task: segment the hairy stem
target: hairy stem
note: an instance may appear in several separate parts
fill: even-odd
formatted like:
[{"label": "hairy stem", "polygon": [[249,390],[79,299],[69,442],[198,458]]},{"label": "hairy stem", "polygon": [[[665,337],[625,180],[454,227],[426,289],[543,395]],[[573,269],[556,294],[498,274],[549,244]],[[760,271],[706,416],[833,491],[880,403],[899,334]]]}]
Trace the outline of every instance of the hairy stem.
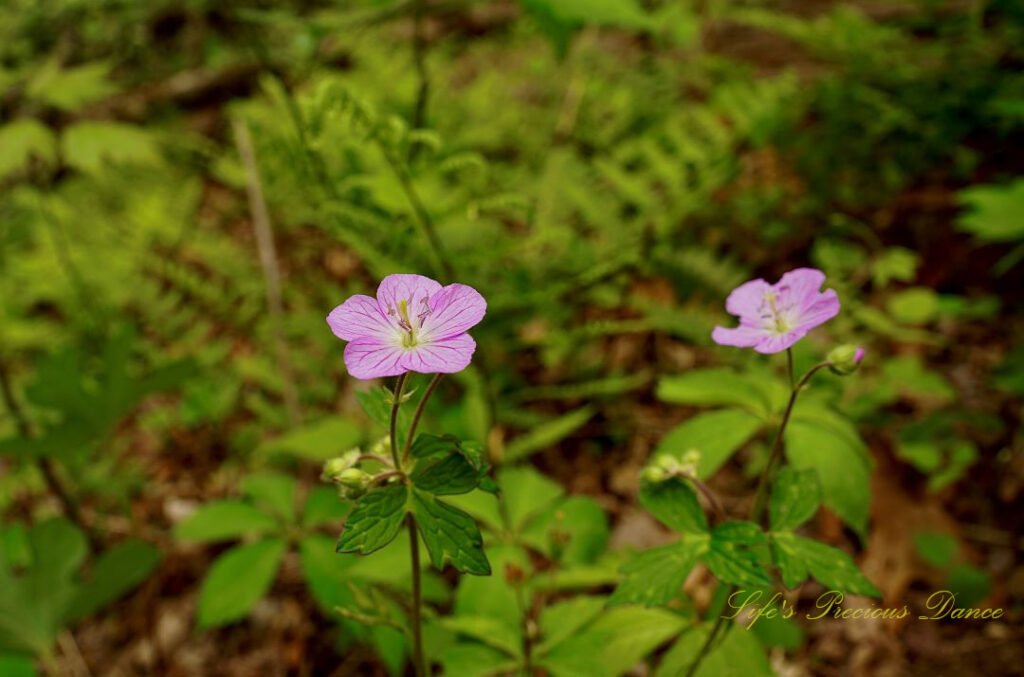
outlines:
[{"label": "hairy stem", "polygon": [[[750,521],[759,522],[763,509],[770,478],[774,473],[774,467],[781,454],[783,436],[790,419],[792,411],[800,392],[814,374],[822,368],[829,366],[828,362],[819,363],[810,369],[799,381],[794,384],[792,351],[787,348],[787,368],[791,390],[783,416],[774,438],[768,462],[762,472],[748,518]],[[726,617],[720,614],[695,659],[686,672],[686,677],[693,677],[701,664],[714,645],[716,639],[725,626]],[[729,597],[737,588],[732,585]]]},{"label": "hairy stem", "polygon": [[405,442],[402,459],[403,463],[407,463],[410,456],[411,449],[418,426],[427,402],[433,393],[443,376],[443,374],[439,373],[434,375],[418,404],[413,416],[410,426],[409,432]]},{"label": "hairy stem", "polygon": [[405,386],[407,378],[407,373],[403,373],[397,377],[393,394],[393,402],[391,412],[389,434],[390,434],[389,443],[393,464],[397,470],[403,470],[399,457],[397,439],[397,418],[402,396]]}]

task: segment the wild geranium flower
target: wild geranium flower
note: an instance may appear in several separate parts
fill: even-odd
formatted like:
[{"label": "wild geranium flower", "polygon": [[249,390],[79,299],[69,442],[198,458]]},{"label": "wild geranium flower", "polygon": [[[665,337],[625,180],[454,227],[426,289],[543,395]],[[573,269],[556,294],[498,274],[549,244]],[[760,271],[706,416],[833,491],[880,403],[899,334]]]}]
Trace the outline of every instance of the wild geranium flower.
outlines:
[{"label": "wild geranium flower", "polygon": [[486,311],[486,301],[474,288],[460,284],[444,286],[432,279],[414,274],[395,274],[382,279],[375,299],[365,295],[352,296],[328,315],[327,322],[335,335],[349,342],[345,349],[344,360],[350,374],[360,380],[399,375],[411,371],[423,373],[455,373],[467,367],[476,348],[475,340],[465,332],[482,320]]},{"label": "wild geranium flower", "polygon": [[835,290],[829,289],[821,293],[820,289],[825,280],[825,274],[816,269],[801,268],[786,272],[777,283],[772,285],[761,279],[746,282],[732,291],[726,301],[726,310],[739,318],[739,326],[735,328],[716,326],[712,333],[712,339],[718,344],[739,347],[752,347],[758,352],[767,354],[780,352],[792,346],[812,329],[834,317],[839,313],[840,305]]}]

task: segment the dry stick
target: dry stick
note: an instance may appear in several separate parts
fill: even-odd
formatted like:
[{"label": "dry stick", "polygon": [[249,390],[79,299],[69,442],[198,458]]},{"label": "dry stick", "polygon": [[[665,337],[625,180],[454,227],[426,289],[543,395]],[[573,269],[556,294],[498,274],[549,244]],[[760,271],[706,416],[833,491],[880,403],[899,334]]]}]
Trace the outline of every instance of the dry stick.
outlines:
[{"label": "dry stick", "polygon": [[[821,369],[830,365],[827,361],[813,366],[792,388],[782,420],[774,438],[768,462],[760,478],[748,519],[759,523],[769,479],[772,474],[773,468],[781,453],[783,434],[786,428],[799,393],[815,373]],[[702,646],[697,656],[686,672],[686,677],[692,677],[709,652],[719,634],[724,627],[726,618],[720,614]],[[787,349],[787,364],[790,384],[793,384],[793,361],[791,349]],[[735,586],[731,586],[729,595],[730,597],[735,590]]]},{"label": "dry stick", "polygon": [[293,428],[301,423],[301,412],[287,345],[283,330],[283,300],[280,275],[269,215],[264,196],[253,144],[247,123],[236,118],[232,123],[238,152],[245,169],[247,194],[252,218],[253,230],[256,238],[265,285],[268,309],[272,319],[278,367],[283,377],[283,396],[290,424]]},{"label": "dry stick", "polygon": [[[36,460],[38,467],[51,494],[57,499],[65,516],[85,533],[90,550],[95,553],[101,549],[101,544],[95,533],[86,526],[77,504],[59,477],[56,462],[51,458],[43,456]],[[14,420],[19,434],[27,440],[32,436],[32,427],[28,418],[14,394],[12,383],[5,363],[0,360],[0,393],[7,409]]]}]

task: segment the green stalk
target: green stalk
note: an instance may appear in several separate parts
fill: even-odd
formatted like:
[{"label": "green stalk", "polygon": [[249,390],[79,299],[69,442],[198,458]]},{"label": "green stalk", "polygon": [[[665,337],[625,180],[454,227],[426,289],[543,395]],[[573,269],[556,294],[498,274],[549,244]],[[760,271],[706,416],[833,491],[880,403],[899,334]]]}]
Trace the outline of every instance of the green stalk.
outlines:
[{"label": "green stalk", "polygon": [[433,393],[443,376],[443,374],[437,373],[430,382],[414,413],[411,423],[409,433],[406,440],[402,457],[403,463],[408,463],[415,434],[427,402]]},{"label": "green stalk", "polygon": [[[791,391],[780,425],[776,432],[767,464],[762,472],[748,518],[750,521],[759,522],[762,514],[770,478],[774,473],[774,467],[781,454],[783,436],[799,394],[815,373],[831,363],[825,362],[819,363],[810,369],[799,381],[794,384],[792,349],[787,349],[787,363],[789,380]],[[724,627],[726,618],[720,614],[696,658],[687,671],[685,677],[693,677],[701,664],[713,646],[717,637]],[[727,598],[735,592],[736,587],[732,585]]]}]

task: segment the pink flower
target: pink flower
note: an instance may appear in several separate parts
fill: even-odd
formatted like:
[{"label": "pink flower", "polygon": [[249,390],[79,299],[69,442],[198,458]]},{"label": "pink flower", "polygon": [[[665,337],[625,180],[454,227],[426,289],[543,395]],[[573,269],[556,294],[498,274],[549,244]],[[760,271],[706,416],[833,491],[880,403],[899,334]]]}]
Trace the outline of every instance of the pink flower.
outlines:
[{"label": "pink flower", "polygon": [[350,375],[360,379],[369,379],[397,375],[411,371],[423,373],[453,373],[463,370],[469,363],[476,347],[476,341],[465,332],[481,321],[486,311],[486,301],[475,289],[459,283],[443,287],[433,279],[413,274],[395,274],[382,279],[375,298],[363,295],[352,296],[328,315],[327,322],[335,335],[349,342],[345,349],[344,360]]},{"label": "pink flower", "polygon": [[785,273],[776,285],[771,285],[761,279],[746,282],[732,291],[726,301],[726,310],[739,318],[739,326],[735,328],[715,327],[711,338],[718,344],[739,347],[752,347],[759,353],[776,353],[791,347],[809,331],[836,316],[841,308],[835,290],[819,291],[825,280],[825,274],[816,269],[800,268]]}]

